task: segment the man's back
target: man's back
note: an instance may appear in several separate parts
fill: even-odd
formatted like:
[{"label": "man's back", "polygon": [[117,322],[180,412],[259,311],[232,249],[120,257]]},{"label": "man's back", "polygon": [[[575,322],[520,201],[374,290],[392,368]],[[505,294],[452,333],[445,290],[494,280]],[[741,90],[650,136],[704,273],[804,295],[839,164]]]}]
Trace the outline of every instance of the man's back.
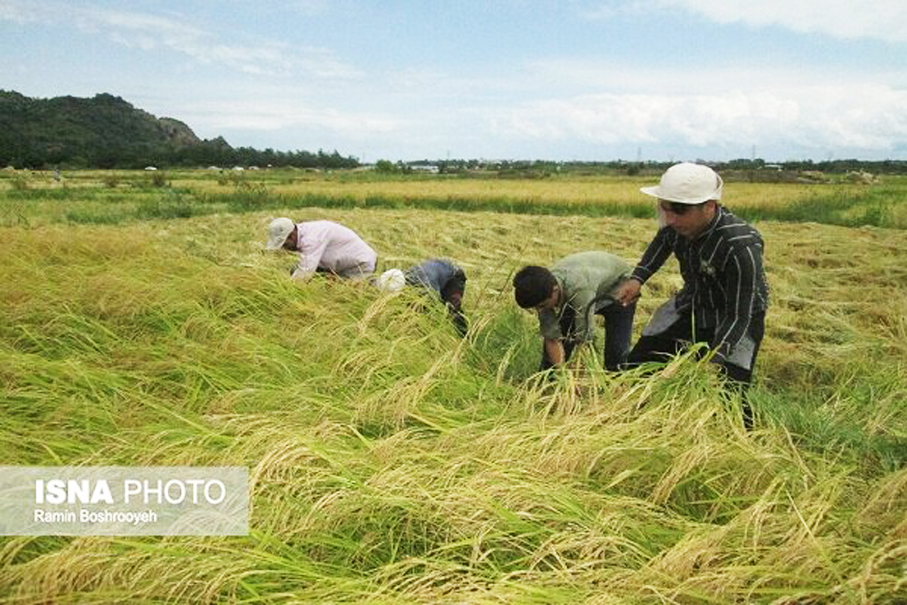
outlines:
[{"label": "man's back", "polygon": [[299,236],[298,248],[303,257],[294,276],[310,274],[320,268],[333,273],[342,274],[357,267],[369,267],[366,273],[373,271],[377,256],[374,250],[359,237],[355,232],[341,224],[326,220],[317,220],[297,224]]},{"label": "man's back", "polygon": [[541,333],[547,338],[558,338],[563,335],[559,324],[566,308],[572,309],[571,315],[575,314],[575,330],[582,340],[591,340],[593,327],[592,316],[598,309],[594,302],[611,294],[622,280],[630,274],[631,268],[625,260],[616,255],[600,251],[590,251],[569,255],[558,262],[550,269],[562,291],[562,305],[555,309],[547,309],[540,311],[538,315]]},{"label": "man's back", "polygon": [[431,259],[410,268],[405,272],[406,284],[420,286],[430,288],[440,295],[444,287],[450,279],[462,273],[462,270],[451,262],[440,259]]},{"label": "man's back", "polygon": [[574,299],[590,301],[595,297],[605,295],[624,277],[630,274],[631,268],[627,262],[622,258],[613,254],[601,251],[589,251],[573,254],[563,258],[554,265],[551,270],[564,289],[568,304]]}]

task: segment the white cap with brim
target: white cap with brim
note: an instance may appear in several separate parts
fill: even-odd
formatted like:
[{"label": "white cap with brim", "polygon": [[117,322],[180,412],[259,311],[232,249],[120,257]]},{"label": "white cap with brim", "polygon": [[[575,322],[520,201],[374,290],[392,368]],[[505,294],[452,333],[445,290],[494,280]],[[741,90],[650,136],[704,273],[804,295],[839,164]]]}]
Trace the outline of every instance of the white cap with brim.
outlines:
[{"label": "white cap with brim", "polygon": [[267,250],[276,250],[282,248],[287,239],[293,231],[296,226],[291,219],[284,217],[273,219],[268,227],[268,240],[266,244]]},{"label": "white cap with brim", "polygon": [[643,193],[666,201],[692,205],[698,204],[711,200],[720,200],[722,195],[723,182],[720,176],[713,170],[707,166],[691,163],[681,163],[673,165],[662,175],[659,185],[639,189]]},{"label": "white cap with brim", "polygon": [[386,271],[379,276],[376,281],[376,284],[381,290],[389,292],[395,292],[401,290],[405,285],[405,274],[399,269],[394,268]]}]

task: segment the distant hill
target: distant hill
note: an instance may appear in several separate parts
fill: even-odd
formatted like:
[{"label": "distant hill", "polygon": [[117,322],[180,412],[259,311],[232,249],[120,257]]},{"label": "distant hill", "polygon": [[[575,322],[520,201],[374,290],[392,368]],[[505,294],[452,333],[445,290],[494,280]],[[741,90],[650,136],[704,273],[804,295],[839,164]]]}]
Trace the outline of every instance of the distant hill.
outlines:
[{"label": "distant hill", "polygon": [[0,91],[0,164],[17,164],[34,167],[38,164],[70,164],[100,167],[126,166],[150,162],[182,147],[204,145],[231,148],[223,139],[208,142],[200,140],[186,123],[170,118],[158,118],[135,107],[121,98],[108,94],[99,94],[90,99],[68,96],[45,99],[33,99],[15,92]]},{"label": "distant hill", "polygon": [[52,166],[104,168],[140,168],[150,164],[161,166],[251,165],[255,164],[290,165],[302,167],[345,167],[359,165],[355,159],[324,153],[259,151],[249,148],[234,149],[221,137],[209,140],[199,139],[188,125],[176,119],[165,117],[159,118],[136,107],[119,97],[104,93],[88,98],[67,96],[44,99],[29,98],[17,92],[0,90],[0,167],[11,165],[18,168],[43,168]]}]

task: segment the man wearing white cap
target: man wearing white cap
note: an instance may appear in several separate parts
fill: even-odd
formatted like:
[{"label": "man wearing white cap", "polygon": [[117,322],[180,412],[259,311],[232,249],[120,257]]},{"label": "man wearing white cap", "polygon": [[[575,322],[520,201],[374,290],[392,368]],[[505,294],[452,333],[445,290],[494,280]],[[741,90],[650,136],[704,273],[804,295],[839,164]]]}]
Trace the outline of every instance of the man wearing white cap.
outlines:
[{"label": "man wearing white cap", "polygon": [[[659,211],[663,223],[628,280],[614,297],[625,306],[639,299],[641,286],[657,271],[672,253],[677,257],[684,282],[683,288],[657,310],[629,355],[626,366],[633,367],[649,361],[663,361],[693,342],[707,342],[724,375],[744,391],[752,379],[753,368],[764,331],[764,320],[768,302],[768,289],[762,264],[763,240],[756,230],[720,205],[723,181],[710,167],[689,163],[680,163],[669,168],[662,176],[658,186],[641,188],[642,192],[658,199]],[[749,407],[744,401],[744,422],[750,427],[751,419]]]},{"label": "man wearing white cap", "polygon": [[377,257],[376,252],[354,232],[345,226],[331,221],[323,220],[295,223],[289,218],[282,217],[272,220],[268,227],[268,240],[266,246],[268,250],[284,249],[300,253],[300,259],[292,274],[293,278],[304,279],[316,272],[322,272],[344,278],[359,279],[374,273]]}]

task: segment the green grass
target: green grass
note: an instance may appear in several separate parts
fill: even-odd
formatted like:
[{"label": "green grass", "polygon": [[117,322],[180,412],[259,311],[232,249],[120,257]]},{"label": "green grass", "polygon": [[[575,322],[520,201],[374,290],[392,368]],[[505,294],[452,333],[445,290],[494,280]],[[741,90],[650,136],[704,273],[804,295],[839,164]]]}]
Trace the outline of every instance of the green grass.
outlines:
[{"label": "green grass", "polygon": [[[308,208],[343,209],[410,209],[564,216],[648,218],[653,212],[650,200],[631,187],[626,198],[605,198],[592,203],[540,197],[531,189],[522,189],[523,182],[499,181],[497,193],[467,194],[444,194],[442,189],[432,191],[419,184],[432,184],[431,179],[423,176],[387,179],[345,175],[322,177],[319,183],[333,183],[333,187],[315,192],[306,192],[305,180],[280,171],[253,178],[217,176],[227,187],[207,187],[216,177],[205,173],[176,173],[167,186],[154,186],[148,178],[100,176],[101,183],[91,182],[57,188],[37,185],[0,191],[0,224],[13,225],[28,219],[62,221],[81,224],[116,224],[156,218],[175,219],[226,213],[237,214],[281,209],[298,210]],[[810,186],[808,195],[799,194],[789,202],[762,202],[745,199],[746,203],[730,206],[734,212],[747,221],[772,220],[788,222],[806,222],[853,227],[866,226],[907,229],[907,178],[889,177],[880,184],[863,187],[836,184]],[[776,192],[802,185],[764,184],[753,190],[755,196],[769,190]],[[411,192],[404,195],[380,192],[385,183],[403,184]],[[350,184],[374,185],[372,192],[347,192],[344,187]],[[112,179],[125,183],[112,188],[102,183]],[[464,181],[435,178],[436,183]],[[585,182],[606,182],[598,177]],[[652,179],[638,179],[639,184],[647,183]]]},{"label": "green grass", "polygon": [[904,204],[905,189],[901,185],[889,186],[874,187],[856,191],[843,191],[811,196],[781,207],[759,208],[748,208],[737,212],[745,220],[773,220],[789,222],[806,222],[853,227],[868,226],[907,229],[907,222],[902,218],[905,213]]},{"label": "green grass", "polygon": [[[588,350],[582,373],[561,372],[551,381],[535,374],[540,346],[533,318],[514,307],[508,285],[513,270],[525,263],[547,263],[577,249],[605,249],[636,260],[655,228],[650,219],[363,207],[230,209],[230,201],[202,205],[218,213],[179,217],[192,195],[135,189],[119,199],[52,200],[23,225],[10,220],[0,233],[0,447],[5,465],[242,465],[251,470],[251,532],[247,537],[0,538],[0,600],[11,602],[307,602],[896,603],[904,599],[907,391],[907,249],[901,231],[760,221],[773,297],[753,401],[758,425],[752,433],[742,428],[739,400],[723,392],[709,363],[682,356],[653,375],[604,373],[596,350]],[[464,303],[473,327],[461,341],[443,313],[410,292],[387,296],[365,285],[317,279],[298,285],[287,278],[291,255],[262,253],[263,229],[273,214],[342,220],[375,246],[385,267],[406,265],[431,255],[455,258],[470,276]],[[670,262],[643,293],[636,331],[679,282]],[[107,224],[67,220],[64,213],[128,211],[129,218]],[[235,198],[237,208],[258,198]]]}]

